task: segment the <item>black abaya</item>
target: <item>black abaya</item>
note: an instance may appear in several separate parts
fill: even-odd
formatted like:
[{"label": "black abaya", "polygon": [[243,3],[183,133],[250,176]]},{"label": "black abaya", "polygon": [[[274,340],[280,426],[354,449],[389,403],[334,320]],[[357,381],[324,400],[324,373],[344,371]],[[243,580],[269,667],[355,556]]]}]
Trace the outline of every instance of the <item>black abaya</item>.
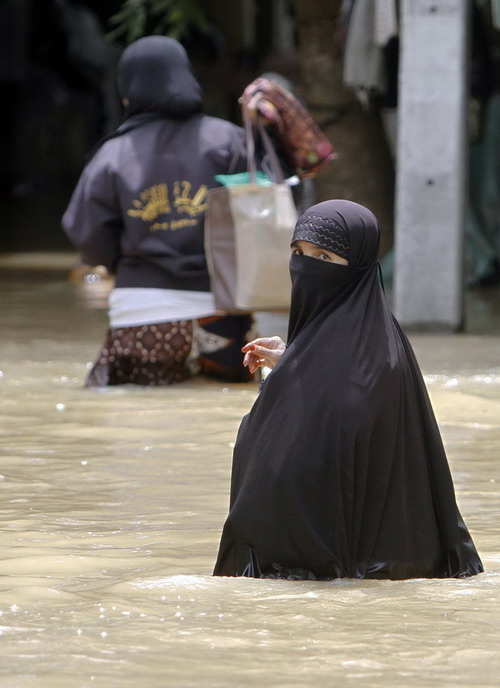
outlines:
[{"label": "black abaya", "polygon": [[[230,511],[224,527],[214,575],[276,577],[295,579],[449,577],[470,576],[482,571],[481,562],[456,504],[453,485],[440,434],[417,362],[407,338],[389,311],[379,280],[376,258],[379,237],[377,221],[369,211],[351,202],[332,201],[314,206],[313,221],[334,218],[334,226],[349,242],[349,267],[298,255],[291,256],[292,299],[287,350],[267,379],[251,411],[242,421],[234,451]],[[293,239],[314,240],[302,221],[302,232],[296,232]]]}]

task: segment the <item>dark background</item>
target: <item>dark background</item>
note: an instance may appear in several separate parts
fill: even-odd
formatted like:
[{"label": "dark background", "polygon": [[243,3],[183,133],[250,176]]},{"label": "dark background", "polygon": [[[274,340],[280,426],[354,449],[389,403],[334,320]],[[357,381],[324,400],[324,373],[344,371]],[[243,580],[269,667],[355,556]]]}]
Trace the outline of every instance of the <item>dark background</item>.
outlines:
[{"label": "dark background", "polygon": [[[122,0],[0,0],[0,79],[2,96],[0,100],[0,251],[67,250],[71,247],[60,227],[60,220],[83,166],[84,157],[100,138],[116,128],[120,121],[122,111],[115,84],[115,65],[124,46],[123,42],[110,43],[104,35],[111,29],[108,19],[122,7]],[[274,68],[291,77],[297,65],[295,55],[273,59],[271,47],[273,26],[268,3],[258,1],[259,29],[253,49],[243,50],[239,47],[235,27],[242,15],[234,14],[240,3],[223,0],[217,3],[205,2],[209,23],[208,32],[193,31],[182,39],[205,93],[205,112],[239,122],[238,98],[247,84],[263,71]]]}]

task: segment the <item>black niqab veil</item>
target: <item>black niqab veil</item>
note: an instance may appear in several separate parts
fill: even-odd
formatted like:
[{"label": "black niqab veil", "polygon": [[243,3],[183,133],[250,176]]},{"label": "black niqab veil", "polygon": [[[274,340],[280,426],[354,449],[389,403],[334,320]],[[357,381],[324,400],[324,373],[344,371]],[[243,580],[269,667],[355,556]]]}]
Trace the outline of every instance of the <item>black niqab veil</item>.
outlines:
[{"label": "black niqab veil", "polygon": [[328,201],[312,207],[299,219],[293,239],[311,241],[332,251],[332,241],[340,242],[348,254],[348,267],[298,255],[291,256],[292,300],[287,348],[240,427],[234,451],[229,515],[225,523],[214,575],[276,577],[296,579],[450,577],[471,576],[484,570],[457,506],[445,451],[423,380],[409,342],[389,310],[379,281],[377,258],[379,231],[376,219],[365,207],[346,201]]}]

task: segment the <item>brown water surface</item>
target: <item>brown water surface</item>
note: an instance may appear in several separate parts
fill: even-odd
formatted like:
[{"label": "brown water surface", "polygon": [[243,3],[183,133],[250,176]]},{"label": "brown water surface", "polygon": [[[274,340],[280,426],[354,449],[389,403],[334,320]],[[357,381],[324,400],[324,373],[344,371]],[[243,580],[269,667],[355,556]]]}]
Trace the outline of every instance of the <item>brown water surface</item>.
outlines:
[{"label": "brown water surface", "polygon": [[228,503],[231,451],[238,424],[256,397],[256,385],[239,386],[197,381],[165,389],[114,388],[99,392],[81,388],[90,361],[94,358],[107,323],[97,284],[85,291],[59,271],[21,272],[9,269],[1,277],[0,386],[0,551],[0,687],[5,688],[160,688],[296,686],[385,687],[498,686],[500,673],[500,532],[498,514],[500,478],[500,339],[488,330],[488,315],[476,314],[476,333],[456,336],[416,335],[411,337],[426,377],[449,455],[461,509],[482,556],[486,573],[466,580],[338,581],[327,583],[211,578],[211,572]]}]

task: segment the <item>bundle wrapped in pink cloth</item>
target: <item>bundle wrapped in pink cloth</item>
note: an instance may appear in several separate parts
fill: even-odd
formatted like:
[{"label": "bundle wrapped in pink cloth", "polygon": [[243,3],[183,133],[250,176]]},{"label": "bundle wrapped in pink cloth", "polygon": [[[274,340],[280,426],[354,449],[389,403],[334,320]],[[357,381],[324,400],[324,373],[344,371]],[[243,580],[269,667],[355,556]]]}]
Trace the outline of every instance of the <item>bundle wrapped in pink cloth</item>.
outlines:
[{"label": "bundle wrapped in pink cloth", "polygon": [[313,177],[336,156],[332,145],[307,110],[293,94],[275,81],[259,77],[246,87],[239,101],[242,107],[244,115],[254,120],[259,117],[264,124],[272,127],[282,155],[300,177]]}]

